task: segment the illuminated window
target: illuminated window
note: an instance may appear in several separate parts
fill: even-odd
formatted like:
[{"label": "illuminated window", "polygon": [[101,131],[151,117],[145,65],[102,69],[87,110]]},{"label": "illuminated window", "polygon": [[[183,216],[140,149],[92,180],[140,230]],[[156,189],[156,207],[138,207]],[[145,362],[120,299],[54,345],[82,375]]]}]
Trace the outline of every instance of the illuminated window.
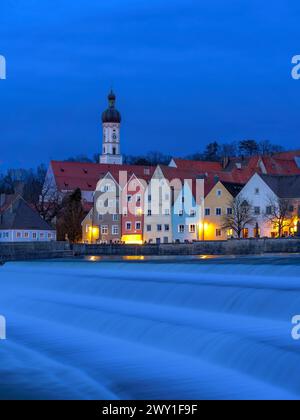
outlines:
[{"label": "illuminated window", "polygon": [[243,232],[243,238],[246,239],[249,237],[249,229],[248,228],[244,228],[242,234]]},{"label": "illuminated window", "polygon": [[195,233],[196,231],[196,225],[195,224],[191,224],[190,226],[189,224],[189,232],[191,233]]}]

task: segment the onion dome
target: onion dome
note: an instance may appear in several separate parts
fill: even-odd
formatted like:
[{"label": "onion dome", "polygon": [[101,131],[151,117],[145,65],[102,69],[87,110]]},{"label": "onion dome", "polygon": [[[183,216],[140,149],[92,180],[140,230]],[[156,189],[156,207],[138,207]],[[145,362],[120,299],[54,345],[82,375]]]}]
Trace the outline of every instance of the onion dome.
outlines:
[{"label": "onion dome", "polygon": [[102,117],[102,122],[105,123],[121,123],[121,115],[117,109],[115,108],[116,96],[112,90],[111,91],[108,96],[108,98],[109,108],[103,112]]}]

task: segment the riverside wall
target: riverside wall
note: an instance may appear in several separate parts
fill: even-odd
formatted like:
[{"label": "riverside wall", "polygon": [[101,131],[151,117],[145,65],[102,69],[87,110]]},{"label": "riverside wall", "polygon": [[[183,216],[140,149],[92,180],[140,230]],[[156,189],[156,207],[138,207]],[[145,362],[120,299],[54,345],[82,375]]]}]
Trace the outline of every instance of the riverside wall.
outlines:
[{"label": "riverside wall", "polygon": [[47,259],[62,258],[69,258],[94,255],[97,256],[155,256],[198,255],[257,255],[275,253],[300,253],[300,239],[251,239],[241,240],[233,239],[226,241],[211,241],[197,242],[190,244],[172,244],[150,245],[137,246],[131,245],[95,245],[77,244],[71,245],[67,242],[29,243],[14,243],[0,244],[0,262]]}]

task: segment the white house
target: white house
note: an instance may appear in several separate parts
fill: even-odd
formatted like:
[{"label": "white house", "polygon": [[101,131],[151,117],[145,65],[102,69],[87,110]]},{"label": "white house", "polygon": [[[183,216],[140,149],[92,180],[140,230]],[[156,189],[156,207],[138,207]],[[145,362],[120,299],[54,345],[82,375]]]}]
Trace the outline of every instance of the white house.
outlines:
[{"label": "white house", "polygon": [[155,171],[149,183],[145,193],[144,225],[144,241],[150,243],[172,243],[172,218],[171,214],[172,204],[172,193],[169,182],[165,177],[163,172],[160,166],[158,166]]},{"label": "white house", "polygon": [[0,199],[0,242],[36,242],[38,241],[43,242],[56,241],[56,230],[51,227],[47,222],[43,220],[37,212],[31,208],[29,204],[25,202],[23,198],[19,195],[9,195],[1,194]]},{"label": "white house", "polygon": [[285,228],[283,234],[288,235],[295,233],[297,218],[299,215],[300,189],[300,176],[298,175],[289,176],[265,175],[254,174],[238,195],[244,198],[252,207],[253,215],[255,219],[252,225],[247,225],[243,237],[255,237],[257,227],[259,228],[259,237],[273,237],[277,236],[277,229],[270,220],[270,213],[272,213],[272,206],[277,206],[280,199],[287,200],[290,204],[290,215],[295,218],[295,224]]}]

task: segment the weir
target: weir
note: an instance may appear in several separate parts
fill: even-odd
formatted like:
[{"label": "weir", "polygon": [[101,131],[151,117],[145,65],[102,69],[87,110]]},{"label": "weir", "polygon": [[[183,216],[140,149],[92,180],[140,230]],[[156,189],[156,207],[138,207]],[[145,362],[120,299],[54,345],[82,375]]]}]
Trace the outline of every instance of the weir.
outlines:
[{"label": "weir", "polygon": [[[292,317],[300,311],[300,258],[286,259],[283,264],[275,258],[254,261],[234,260],[206,262],[177,261],[104,262],[100,260],[56,262],[10,263],[0,269],[0,306],[14,326],[9,348],[0,347],[0,378],[6,375],[14,392],[50,398],[58,386],[62,397],[105,398],[156,399],[267,398],[300,398],[300,342],[292,339]],[[0,381],[0,395],[8,391]],[[31,370],[35,372],[35,382],[31,382]],[[17,377],[10,376],[8,372],[18,372]],[[22,391],[18,387],[19,383],[26,384]]]}]

